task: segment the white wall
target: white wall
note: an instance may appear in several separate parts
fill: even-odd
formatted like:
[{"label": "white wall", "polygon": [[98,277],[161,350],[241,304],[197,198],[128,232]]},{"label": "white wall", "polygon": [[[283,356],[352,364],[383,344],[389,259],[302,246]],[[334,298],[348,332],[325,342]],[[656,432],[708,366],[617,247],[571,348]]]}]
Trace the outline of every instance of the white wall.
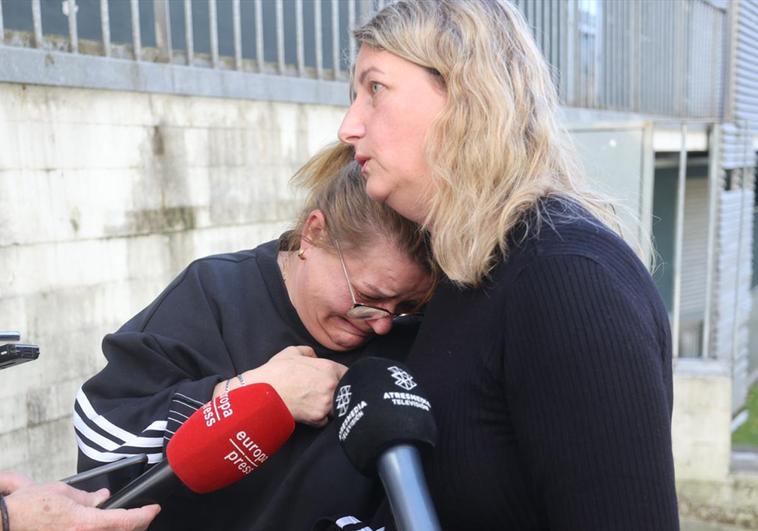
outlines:
[{"label": "white wall", "polygon": [[0,83],[0,329],[20,329],[24,340],[40,344],[41,353],[38,361],[0,371],[0,469],[14,468],[41,480],[59,478],[74,472],[76,452],[70,418],[74,396],[80,384],[104,365],[99,341],[149,302],[193,258],[213,253],[248,248],[279,235],[295,215],[300,201],[288,184],[289,176],[316,150],[334,139],[344,110],[338,107],[217,99],[19,85]]}]

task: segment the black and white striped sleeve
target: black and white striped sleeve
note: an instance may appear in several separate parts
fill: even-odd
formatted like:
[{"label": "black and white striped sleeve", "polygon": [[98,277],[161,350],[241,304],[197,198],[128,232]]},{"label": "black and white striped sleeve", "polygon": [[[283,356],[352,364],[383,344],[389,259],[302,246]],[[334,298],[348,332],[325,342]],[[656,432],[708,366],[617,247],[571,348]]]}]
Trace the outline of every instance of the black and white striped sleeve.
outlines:
[{"label": "black and white striped sleeve", "polygon": [[219,381],[236,373],[222,333],[216,290],[209,290],[207,276],[215,278],[214,261],[207,263],[200,261],[190,266],[151,304],[125,324],[116,332],[105,337],[102,346],[107,363],[101,371],[83,384],[77,395],[74,410],[75,435],[79,450],[78,470],[87,470],[131,455],[146,454],[150,465],[162,461],[165,446],[181,424],[212,397],[214,387]]},{"label": "black and white striped sleeve", "polygon": [[[82,386],[76,397],[74,412],[75,436],[79,451],[78,468],[80,472],[133,455],[147,454],[149,466],[163,460],[165,446],[179,427],[199,408],[211,399],[214,387],[222,378],[219,370],[208,367],[199,372],[196,367],[203,356],[185,344],[168,338],[144,333],[121,332],[105,337],[104,346],[109,361],[105,368]],[[110,477],[105,485],[113,489],[133,477]],[[139,474],[140,470],[132,470],[132,475]]]}]

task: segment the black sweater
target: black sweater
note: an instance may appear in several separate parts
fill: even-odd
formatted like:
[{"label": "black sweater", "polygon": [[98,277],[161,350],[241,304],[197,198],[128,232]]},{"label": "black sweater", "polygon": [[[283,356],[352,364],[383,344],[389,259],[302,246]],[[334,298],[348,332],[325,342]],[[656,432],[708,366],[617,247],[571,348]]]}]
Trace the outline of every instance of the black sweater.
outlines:
[{"label": "black sweater", "polygon": [[442,284],[429,305],[408,363],[428,393],[439,428],[440,440],[425,468],[444,530],[524,529],[653,531],[679,529],[671,444],[672,378],[671,340],[667,313],[649,274],[625,242],[590,218],[567,215],[556,201],[547,207],[552,223],[543,223],[538,237],[532,234],[495,267],[489,280],[477,289],[459,289],[448,282]]},{"label": "black sweater", "polygon": [[[542,204],[545,221],[537,231],[533,218],[526,238],[513,237],[509,259],[498,261],[488,280],[477,289],[461,289],[445,280],[431,300],[407,363],[430,398],[439,433],[439,441],[424,463],[425,473],[443,529],[450,531],[484,530],[665,531],[679,529],[671,444],[672,378],[671,340],[667,313],[648,272],[627,245],[584,211],[553,199]],[[386,501],[371,522],[372,529],[395,529]],[[361,524],[332,525],[320,529],[363,529]],[[527,234],[523,226],[513,233]]]},{"label": "black sweater", "polygon": [[[74,416],[79,450],[79,469],[83,471],[130,454],[147,453],[152,464],[163,459],[164,446],[183,421],[210,399],[215,385],[221,380],[258,366],[289,345],[312,345],[318,356],[348,364],[364,353],[392,357],[406,354],[418,327],[413,323],[398,324],[388,336],[377,338],[361,350],[337,353],[320,346],[305,329],[288,297],[276,262],[277,242],[270,242],[252,250],[195,260],[154,302],[102,342],[108,365],[84,385],[77,396]],[[151,529],[199,529],[274,531],[310,529],[318,517],[344,510],[359,515],[372,515],[382,494],[380,485],[356,473],[339,447],[333,424],[321,430],[298,424],[292,438],[260,468],[239,482],[215,493],[200,496],[183,489],[167,500]],[[112,474],[89,485],[89,489],[106,485],[114,491],[143,471],[139,468]]]}]

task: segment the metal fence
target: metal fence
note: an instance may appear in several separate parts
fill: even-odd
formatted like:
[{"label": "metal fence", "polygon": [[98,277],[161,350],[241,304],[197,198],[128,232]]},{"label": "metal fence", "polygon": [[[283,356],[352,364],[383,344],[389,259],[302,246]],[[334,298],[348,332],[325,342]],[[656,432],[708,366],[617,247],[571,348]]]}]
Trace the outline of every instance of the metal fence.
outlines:
[{"label": "metal fence", "polygon": [[534,29],[534,35],[548,61],[555,69],[555,76],[563,103],[573,106],[671,116],[710,119],[720,117],[723,97],[725,34],[727,19],[727,3],[704,0],[514,0]]},{"label": "metal fence", "polygon": [[[348,30],[390,0],[0,0],[0,44],[0,57],[9,55],[14,47],[103,59],[117,59],[170,66],[204,67],[210,70],[279,76],[320,81],[345,81],[356,46]],[[716,119],[721,117],[725,71],[727,0],[514,0],[532,27],[538,43],[552,67],[563,103],[570,106],[699,119]],[[20,81],[8,75],[0,60],[0,80]],[[54,83],[67,83],[65,72],[57,72]],[[97,63],[92,64],[91,75],[97,76]]]}]

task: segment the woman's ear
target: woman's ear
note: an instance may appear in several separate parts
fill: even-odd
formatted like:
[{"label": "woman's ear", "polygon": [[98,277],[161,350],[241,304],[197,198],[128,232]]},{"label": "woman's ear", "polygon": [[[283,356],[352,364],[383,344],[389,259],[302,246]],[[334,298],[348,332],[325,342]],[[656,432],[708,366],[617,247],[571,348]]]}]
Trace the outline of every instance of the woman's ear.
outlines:
[{"label": "woman's ear", "polygon": [[328,236],[325,217],[322,211],[317,209],[310,212],[304,224],[299,248],[305,252],[310,248],[316,245],[323,241],[328,241]]}]

